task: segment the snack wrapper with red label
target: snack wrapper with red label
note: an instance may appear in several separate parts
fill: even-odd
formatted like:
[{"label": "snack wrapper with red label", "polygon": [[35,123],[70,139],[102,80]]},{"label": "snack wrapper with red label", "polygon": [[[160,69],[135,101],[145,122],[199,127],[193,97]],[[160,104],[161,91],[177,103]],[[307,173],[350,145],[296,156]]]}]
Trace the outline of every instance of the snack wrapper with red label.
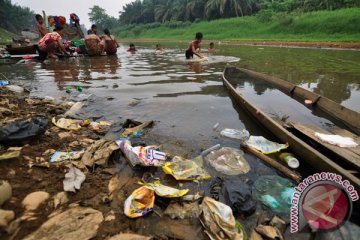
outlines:
[{"label": "snack wrapper with red label", "polygon": [[145,147],[141,146],[133,147],[128,139],[121,139],[116,141],[122,152],[125,156],[130,162],[132,166],[140,165],[143,166],[154,166],[158,167],[164,165],[166,160],[166,153],[159,151],[156,150],[157,146],[147,146]]}]

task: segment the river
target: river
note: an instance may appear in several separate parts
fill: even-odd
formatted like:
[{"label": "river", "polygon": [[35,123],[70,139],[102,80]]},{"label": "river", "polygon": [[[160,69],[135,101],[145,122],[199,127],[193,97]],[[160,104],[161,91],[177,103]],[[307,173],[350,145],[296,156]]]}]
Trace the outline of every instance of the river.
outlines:
[{"label": "river", "polygon": [[[83,57],[64,59],[54,62],[27,61],[10,65],[0,65],[0,72],[15,83],[30,89],[32,96],[51,96],[56,98],[69,97],[66,89],[76,93],[76,86],[82,86],[82,93],[95,95],[96,99],[87,110],[88,117],[102,118],[116,122],[121,122],[128,118],[139,120],[155,120],[155,125],[151,132],[156,142],[181,146],[183,150],[177,154],[191,158],[197,156],[201,151],[218,143],[231,147],[239,147],[239,142],[222,137],[219,132],[223,128],[246,129],[252,134],[268,136],[246,113],[234,105],[221,81],[221,74],[226,65],[248,68],[257,71],[276,76],[323,95],[356,111],[360,111],[360,51],[270,47],[225,45],[216,42],[216,54],[209,57],[209,61],[200,63],[185,62],[183,50],[187,45],[183,42],[177,43],[161,43],[165,49],[163,53],[155,54],[154,44],[137,42],[138,52],[134,54],[126,52],[127,46],[122,44],[116,56]],[[314,123],[318,125],[331,124],[328,120],[313,115],[305,108],[296,103],[291,103],[276,90],[268,87],[245,82],[237,88],[255,103],[262,106],[267,113],[284,117],[291,113],[291,116],[302,121]],[[248,156],[251,168],[256,170],[247,176],[252,182],[261,174],[274,174],[275,171],[267,167],[254,157]],[[213,126],[218,123],[219,127],[214,130]],[[217,174],[212,169],[211,174]]]}]

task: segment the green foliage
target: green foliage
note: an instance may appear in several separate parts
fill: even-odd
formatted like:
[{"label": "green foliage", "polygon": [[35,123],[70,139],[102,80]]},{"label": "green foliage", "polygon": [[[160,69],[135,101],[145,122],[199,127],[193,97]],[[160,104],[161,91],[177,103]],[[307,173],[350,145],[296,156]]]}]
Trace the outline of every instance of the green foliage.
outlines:
[{"label": "green foliage", "polygon": [[35,22],[35,13],[33,12],[28,8],[21,7],[16,5],[13,5],[10,0],[0,0],[0,20],[1,18],[0,24],[0,28],[2,28],[14,33],[20,33],[23,29],[27,29],[34,28],[36,23]]},{"label": "green foliage", "polygon": [[12,41],[12,35],[7,31],[1,28],[0,29],[0,44],[4,44],[8,43]]},{"label": "green foliage", "polygon": [[330,10],[353,7],[360,7],[360,0],[136,0],[125,5],[120,13],[120,19],[123,24],[145,24],[155,22],[163,23],[169,21],[188,21],[192,22],[202,20],[211,20],[223,18],[228,18],[240,16],[251,16],[260,11],[259,18],[262,22],[270,19],[270,14],[275,13],[282,13],[305,12],[323,10]]},{"label": "green foliage", "polygon": [[90,13],[88,13],[90,21],[95,24],[96,24],[99,32],[104,29],[106,28],[111,29],[115,28],[118,24],[118,20],[115,18],[108,15],[104,9],[96,5],[95,5],[91,8],[90,9]]},{"label": "green foliage", "polygon": [[[322,11],[307,13],[295,13],[290,15],[283,13],[275,13],[271,12],[270,21],[264,21],[258,16],[253,16],[224,19],[187,24],[182,25],[177,22],[167,22],[156,27],[149,27],[150,24],[141,25],[142,32],[135,37],[144,38],[171,39],[182,40],[189,40],[194,39],[194,34],[199,31],[203,32],[205,40],[275,40],[308,41],[359,41],[360,37],[360,8],[351,8],[349,9],[343,9],[332,11]],[[123,26],[116,30],[117,36],[123,38],[131,38],[135,36],[131,30],[135,25]]]}]

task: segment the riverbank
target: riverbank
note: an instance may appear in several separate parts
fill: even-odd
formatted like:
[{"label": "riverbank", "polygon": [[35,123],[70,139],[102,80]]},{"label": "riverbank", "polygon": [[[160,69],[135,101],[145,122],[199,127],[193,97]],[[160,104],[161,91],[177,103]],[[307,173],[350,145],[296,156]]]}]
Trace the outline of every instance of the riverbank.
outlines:
[{"label": "riverbank", "polygon": [[[251,43],[258,42],[289,44],[293,45],[306,46],[330,46],[334,45],[347,48],[355,48],[360,44],[360,8],[352,8],[332,11],[324,11],[296,14],[288,14],[269,16],[265,21],[264,16],[256,16],[242,17],[209,21],[204,21],[195,23],[185,22],[174,22],[145,24],[124,26],[113,30],[114,34],[121,39],[123,38],[140,40],[145,39],[152,39],[156,40],[161,39],[180,41],[189,41],[193,39],[195,33],[201,31],[204,35],[204,40],[214,41]],[[348,44],[357,46],[355,47],[347,47]]]},{"label": "riverbank", "polygon": [[[226,41],[210,40],[203,40],[203,46],[208,45],[211,41],[218,45],[228,45],[237,46],[235,45],[244,46],[262,46],[285,47],[308,48],[340,49],[360,50],[360,42],[317,42],[295,41],[267,41],[255,40],[251,41],[247,40],[230,40]],[[173,42],[187,45],[187,41],[175,41],[172,39],[162,39],[142,38],[138,39],[128,38],[124,38],[122,39],[118,39],[117,38],[118,42],[125,43],[135,42],[140,43],[154,43],[154,47],[158,43],[164,43]]]},{"label": "riverbank", "polygon": [[[203,227],[199,220],[201,199],[203,195],[211,196],[205,187],[210,181],[177,181],[170,176],[166,177],[161,168],[147,167],[131,167],[130,163],[124,156],[120,157],[120,151],[114,141],[119,136],[122,123],[114,123],[109,129],[103,125],[89,124],[81,121],[81,127],[74,123],[66,129],[60,124],[52,124],[52,119],[74,114],[79,110],[78,104],[71,101],[75,96],[79,99],[86,99],[86,94],[81,93],[57,100],[50,97],[41,98],[31,97],[18,86],[16,94],[0,87],[0,112],[2,116],[0,123],[1,130],[13,121],[23,121],[28,120],[30,124],[21,125],[20,135],[13,134],[11,140],[4,141],[6,134],[1,134],[0,165],[0,208],[0,239],[50,239],[56,234],[57,238],[82,240],[93,239],[131,239],[135,237],[139,239],[206,239]],[[129,218],[124,211],[124,201],[135,189],[139,188],[139,181],[146,181],[160,179],[164,184],[183,189],[189,188],[188,201],[177,197],[173,202],[166,198],[156,197],[153,213],[136,219]],[[152,144],[158,145],[161,150],[167,153],[167,161],[176,155],[187,157],[188,150],[183,143],[172,136],[160,136],[150,128],[142,131],[141,136],[132,138],[132,143],[141,146]],[[244,227],[240,227],[238,231],[247,231],[249,235],[260,222],[267,224],[272,215],[257,204],[256,213],[246,217],[236,215]],[[54,158],[56,151],[80,151],[85,149],[84,153],[73,153],[62,159]],[[65,181],[68,177],[74,189],[65,191]],[[288,222],[275,218],[284,228]],[[72,168],[76,173],[73,179],[68,175]],[[39,123],[42,130],[37,130]],[[10,185],[12,190],[5,187]]]}]

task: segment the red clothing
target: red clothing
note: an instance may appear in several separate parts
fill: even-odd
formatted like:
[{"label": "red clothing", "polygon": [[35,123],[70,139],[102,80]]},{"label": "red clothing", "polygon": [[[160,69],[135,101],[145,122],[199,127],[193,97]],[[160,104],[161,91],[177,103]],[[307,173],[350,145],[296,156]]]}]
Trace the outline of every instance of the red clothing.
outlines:
[{"label": "red clothing", "polygon": [[39,47],[44,48],[46,47],[46,45],[52,42],[58,42],[58,40],[62,41],[62,38],[58,32],[50,32],[52,33],[47,33],[44,37],[40,39],[38,43]]}]

